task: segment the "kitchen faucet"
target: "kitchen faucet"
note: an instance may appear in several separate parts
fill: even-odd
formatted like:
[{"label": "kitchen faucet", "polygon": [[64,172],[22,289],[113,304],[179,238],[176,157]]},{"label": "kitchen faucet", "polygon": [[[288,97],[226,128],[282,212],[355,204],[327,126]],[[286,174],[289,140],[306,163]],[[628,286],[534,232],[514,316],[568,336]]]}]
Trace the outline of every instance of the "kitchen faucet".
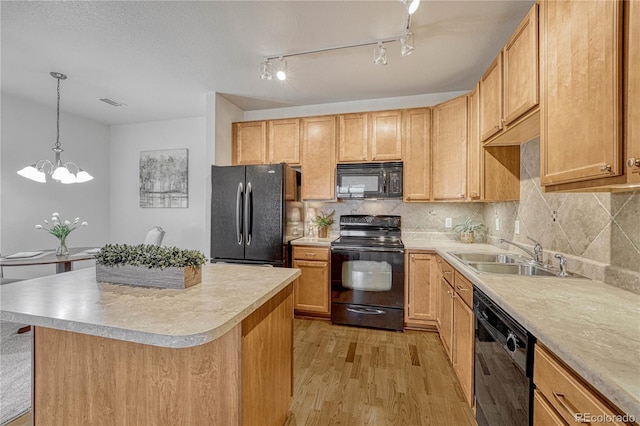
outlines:
[{"label": "kitchen faucet", "polygon": [[528,236],[527,237],[528,239],[535,243],[534,250],[532,251],[526,248],[520,244],[515,242],[503,239],[499,239],[499,243],[506,243],[514,246],[519,248],[532,257],[535,262],[542,265],[542,255],[543,249],[540,243]]}]

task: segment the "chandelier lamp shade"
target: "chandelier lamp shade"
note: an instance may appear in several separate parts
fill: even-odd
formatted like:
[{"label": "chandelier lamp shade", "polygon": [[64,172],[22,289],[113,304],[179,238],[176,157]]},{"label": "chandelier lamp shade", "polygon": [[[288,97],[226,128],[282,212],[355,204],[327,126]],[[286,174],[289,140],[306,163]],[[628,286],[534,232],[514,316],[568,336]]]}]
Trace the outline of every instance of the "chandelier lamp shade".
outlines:
[{"label": "chandelier lamp shade", "polygon": [[396,37],[362,42],[295,52],[274,55],[264,56],[260,66],[260,78],[263,80],[272,80],[275,74],[278,80],[283,81],[287,80],[287,65],[285,58],[297,56],[330,52],[345,49],[357,48],[365,46],[374,46],[374,52],[373,63],[376,65],[387,65],[387,49],[383,43],[400,42],[401,46],[400,52],[402,56],[408,56],[412,54],[415,48],[414,39],[414,35],[411,29],[411,17],[416,11],[420,4],[420,0],[399,0],[405,7],[406,11],[405,28],[401,35]]},{"label": "chandelier lamp shade", "polygon": [[50,72],[51,76],[57,80],[57,126],[56,141],[52,149],[55,153],[53,162],[49,160],[43,159],[39,160],[35,163],[25,167],[17,172],[21,176],[40,183],[47,183],[47,175],[53,180],[64,184],[81,183],[94,179],[88,172],[82,169],[73,162],[62,162],[61,157],[63,150],[59,141],[60,131],[60,81],[67,79],[66,75],[56,72]]}]

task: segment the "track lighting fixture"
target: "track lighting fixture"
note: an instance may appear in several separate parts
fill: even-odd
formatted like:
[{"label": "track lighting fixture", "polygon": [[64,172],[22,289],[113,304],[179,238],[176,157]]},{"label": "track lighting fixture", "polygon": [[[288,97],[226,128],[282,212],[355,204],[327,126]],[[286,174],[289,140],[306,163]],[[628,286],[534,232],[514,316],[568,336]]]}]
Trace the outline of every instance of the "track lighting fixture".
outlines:
[{"label": "track lighting fixture", "polygon": [[280,61],[278,65],[276,75],[279,80],[282,81],[286,80],[287,76],[287,70],[285,58],[281,56]]},{"label": "track lighting fixture", "polygon": [[413,33],[409,31],[405,32],[400,38],[401,48],[401,54],[402,56],[406,56],[410,55],[413,51],[414,50]]},{"label": "track lighting fixture", "polygon": [[378,42],[377,46],[374,50],[374,56],[373,63],[377,65],[387,65],[386,50],[386,48],[384,47],[382,42]]},{"label": "track lighting fixture", "polygon": [[273,70],[273,66],[271,63],[268,59],[265,59],[261,64],[261,71],[260,78],[264,80],[271,80],[273,75],[272,68]]},{"label": "track lighting fixture", "polygon": [[420,0],[399,0],[406,5],[408,13],[411,15],[415,13],[417,10],[420,4]]},{"label": "track lighting fixture", "polygon": [[[54,180],[64,184],[81,183],[94,179],[89,173],[82,169],[72,162],[62,163],[61,158],[62,148],[59,140],[60,132],[60,81],[67,79],[66,75],[56,72],[50,72],[51,76],[57,79],[57,130],[55,146],[52,149],[56,155],[53,161],[42,159],[31,165],[23,168],[17,172],[21,176],[40,183],[46,183],[46,176],[49,175]],[[72,170],[69,166],[73,166]]]}]

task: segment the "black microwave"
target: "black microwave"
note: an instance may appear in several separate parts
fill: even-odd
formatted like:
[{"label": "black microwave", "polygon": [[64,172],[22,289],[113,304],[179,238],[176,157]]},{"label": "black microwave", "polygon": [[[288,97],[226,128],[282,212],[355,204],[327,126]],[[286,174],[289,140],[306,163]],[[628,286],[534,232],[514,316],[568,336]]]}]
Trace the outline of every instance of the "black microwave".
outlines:
[{"label": "black microwave", "polygon": [[385,162],[383,163],[341,164],[337,164],[337,186],[336,193],[338,199],[402,199],[403,162]]}]

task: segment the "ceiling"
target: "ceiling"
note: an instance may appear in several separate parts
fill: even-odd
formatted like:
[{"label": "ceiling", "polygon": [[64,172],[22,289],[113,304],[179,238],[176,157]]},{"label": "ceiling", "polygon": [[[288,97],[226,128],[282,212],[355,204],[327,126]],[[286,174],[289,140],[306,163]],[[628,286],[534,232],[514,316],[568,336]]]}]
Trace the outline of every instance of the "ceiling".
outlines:
[{"label": "ceiling", "polygon": [[[237,1],[1,1],[1,84],[2,92],[55,107],[55,81],[48,73],[54,70],[68,75],[61,88],[61,110],[108,124],[119,124],[206,115],[206,93],[219,92],[244,111],[253,110],[436,93],[471,89],[533,4],[531,0],[503,1],[442,1],[424,0],[412,19],[416,50],[411,56],[401,57],[399,42],[388,43],[388,66],[373,65],[373,46],[346,49],[287,58],[289,77],[285,82],[259,79],[259,65],[264,57],[399,37],[405,25],[406,9],[401,1]],[[125,103],[127,107],[113,107],[97,100],[104,97]]]}]

